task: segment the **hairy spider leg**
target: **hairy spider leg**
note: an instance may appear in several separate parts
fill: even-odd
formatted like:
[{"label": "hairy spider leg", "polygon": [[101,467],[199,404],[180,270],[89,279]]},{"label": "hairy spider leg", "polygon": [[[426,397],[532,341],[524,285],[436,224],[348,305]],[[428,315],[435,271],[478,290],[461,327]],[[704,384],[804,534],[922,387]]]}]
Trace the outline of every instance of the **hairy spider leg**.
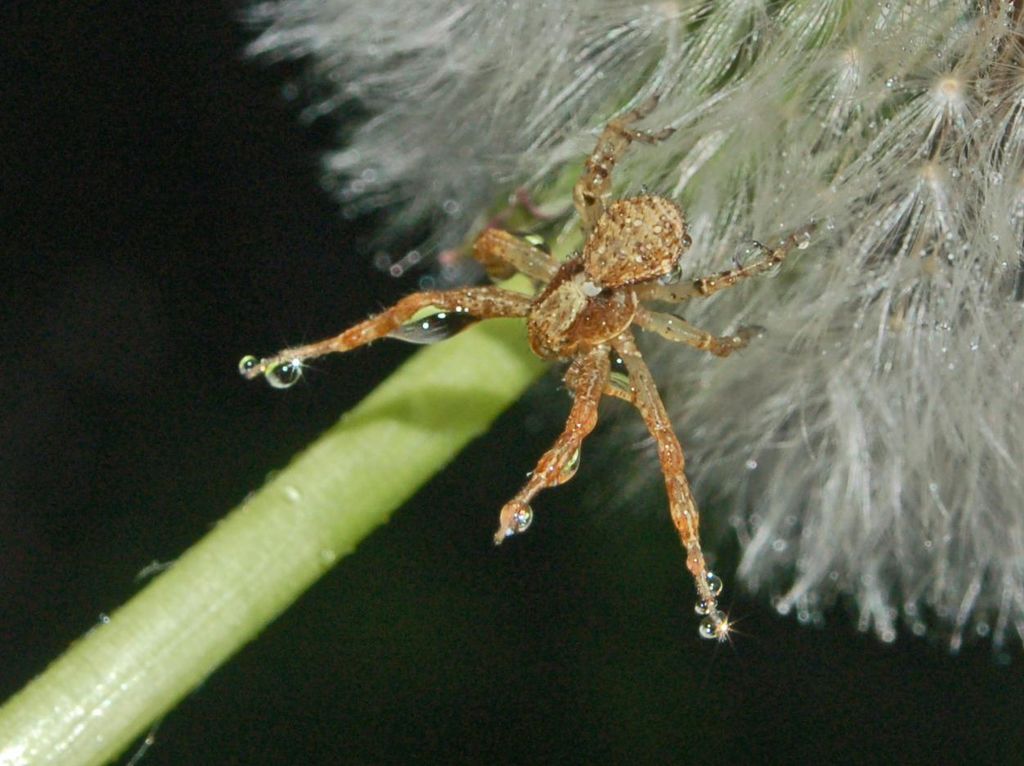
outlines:
[{"label": "hairy spider leg", "polygon": [[634,140],[652,144],[665,139],[674,132],[674,128],[666,128],[654,133],[629,129],[628,126],[649,114],[658,103],[658,96],[652,96],[632,110],[610,121],[600,135],[594,149],[585,162],[585,170],[573,188],[573,201],[579,215],[584,236],[588,236],[603,212],[611,191],[611,174],[618,159]]},{"label": "hairy spider leg", "polygon": [[611,344],[626,364],[634,394],[634,403],[655,442],[666,486],[671,515],[686,553],[686,565],[695,581],[699,601],[709,605],[709,615],[714,621],[715,636],[721,637],[727,630],[727,620],[714,606],[717,602],[718,591],[707,567],[699,539],[699,512],[685,473],[685,459],[683,451],[649,369],[643,359],[631,332],[627,330],[613,340]]},{"label": "hairy spider leg", "polygon": [[[612,375],[609,375],[609,379],[606,381],[602,395],[620,399],[632,404],[634,401],[634,395],[631,386],[625,387],[614,380]],[[567,389],[574,392],[578,384],[577,383],[577,365],[570,365],[563,377],[563,381]]]},{"label": "hairy spider leg", "polygon": [[772,270],[779,266],[794,248],[801,249],[810,242],[810,236],[816,227],[812,223],[791,233],[774,249],[755,241],[754,245],[763,251],[765,256],[744,266],[720,272],[714,275],[696,278],[687,282],[667,285],[656,283],[637,286],[636,291],[641,300],[652,300],[668,302],[679,302],[695,297],[707,297],[721,290],[732,287],[744,279],[759,275]]},{"label": "hairy spider leg", "polygon": [[558,261],[551,255],[508,232],[497,228],[487,228],[477,237],[473,244],[473,257],[485,266],[491,278],[509,278],[517,271],[525,274],[535,280],[545,283],[549,282],[556,274],[560,265]]},{"label": "hairy spider leg", "polygon": [[251,379],[273,370],[280,365],[295,365],[305,360],[336,352],[344,352],[369,343],[386,336],[400,327],[422,309],[432,307],[477,319],[508,317],[527,317],[532,303],[532,297],[493,286],[485,286],[442,291],[424,291],[407,296],[388,309],[359,323],[338,335],[315,343],[285,349],[272,356],[257,360],[247,356],[239,369],[245,377]]},{"label": "hairy spider leg", "polygon": [[651,331],[672,342],[684,343],[698,349],[707,351],[719,357],[724,357],[746,346],[751,338],[755,336],[758,330],[751,327],[741,327],[734,334],[727,336],[716,336],[680,318],[667,313],[655,312],[639,307],[634,317],[634,322],[644,330]]},{"label": "hairy spider leg", "polygon": [[524,530],[532,519],[531,499],[541,490],[564,483],[574,475],[582,442],[594,429],[598,421],[598,406],[610,374],[609,347],[601,343],[573,361],[565,377],[573,396],[573,403],[564,429],[551,448],[542,455],[524,487],[502,508],[499,518],[499,526],[494,538],[495,544],[501,544],[505,538]]}]

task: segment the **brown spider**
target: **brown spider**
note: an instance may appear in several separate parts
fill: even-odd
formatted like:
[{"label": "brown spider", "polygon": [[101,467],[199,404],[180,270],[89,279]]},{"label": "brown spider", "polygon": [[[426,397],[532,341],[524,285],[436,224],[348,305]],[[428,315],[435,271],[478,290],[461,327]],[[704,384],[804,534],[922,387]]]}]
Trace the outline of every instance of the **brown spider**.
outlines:
[{"label": "brown spider", "polygon": [[[288,386],[300,377],[303,360],[352,349],[389,335],[412,340],[421,330],[429,334],[435,327],[431,319],[406,325],[417,312],[433,306],[439,322],[456,319],[526,318],[531,350],[544,359],[571,362],[563,379],[574,400],[563,433],[541,458],[523,488],[502,508],[495,543],[526,530],[533,518],[530,502],[540,490],[564,483],[574,475],[583,439],[597,426],[599,400],[605,395],[621,398],[637,408],[656,443],[670,505],[671,516],[686,551],[686,564],[696,582],[701,637],[724,640],[729,633],[729,620],[716,604],[722,583],[707,567],[699,539],[699,513],[684,471],[684,455],[654,381],[633,337],[632,325],[722,357],[745,346],[753,333],[744,328],[729,336],[717,337],[673,315],[651,311],[641,303],[646,300],[673,302],[709,295],[778,266],[794,246],[805,247],[811,227],[795,232],[774,249],[759,245],[764,256],[748,265],[683,282],[678,266],[691,241],[680,207],[664,197],[645,195],[609,202],[612,169],[632,141],[654,143],[670,136],[672,128],[651,134],[629,128],[656,106],[656,97],[610,122],[604,129],[572,194],[585,240],[582,250],[563,262],[510,233],[490,227],[474,241],[473,254],[494,273],[501,267],[524,273],[545,287],[535,298],[493,286],[420,292],[407,296],[392,307],[328,340],[284,350],[268,358],[245,357],[238,366],[246,379],[264,375],[275,388]],[[625,364],[629,384],[620,384],[610,371],[613,354]]]}]

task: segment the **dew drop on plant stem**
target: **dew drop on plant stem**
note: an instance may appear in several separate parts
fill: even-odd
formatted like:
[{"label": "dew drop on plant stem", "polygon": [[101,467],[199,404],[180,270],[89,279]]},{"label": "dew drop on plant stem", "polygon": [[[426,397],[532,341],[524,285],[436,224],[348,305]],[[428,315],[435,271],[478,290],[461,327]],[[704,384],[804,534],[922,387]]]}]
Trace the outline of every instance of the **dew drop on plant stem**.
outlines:
[{"label": "dew drop on plant stem", "polygon": [[710,571],[707,571],[705,576],[706,582],[711,593],[715,596],[719,595],[722,591],[723,587],[723,583],[720,577]]},{"label": "dew drop on plant stem", "polygon": [[473,318],[465,313],[457,311],[442,311],[434,314],[409,321],[389,333],[388,337],[410,343],[424,345],[436,343],[451,337],[474,322]]}]

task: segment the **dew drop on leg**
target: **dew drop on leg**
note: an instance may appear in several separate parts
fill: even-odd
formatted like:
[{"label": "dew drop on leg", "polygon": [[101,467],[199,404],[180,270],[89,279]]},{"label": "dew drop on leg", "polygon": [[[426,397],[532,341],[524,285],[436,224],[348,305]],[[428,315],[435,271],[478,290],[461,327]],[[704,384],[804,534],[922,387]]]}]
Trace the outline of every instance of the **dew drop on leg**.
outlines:
[{"label": "dew drop on leg", "polygon": [[456,309],[452,311],[443,311],[406,322],[402,325],[389,333],[388,337],[410,343],[421,345],[427,345],[437,343],[453,336],[473,323],[475,319],[467,314]]}]

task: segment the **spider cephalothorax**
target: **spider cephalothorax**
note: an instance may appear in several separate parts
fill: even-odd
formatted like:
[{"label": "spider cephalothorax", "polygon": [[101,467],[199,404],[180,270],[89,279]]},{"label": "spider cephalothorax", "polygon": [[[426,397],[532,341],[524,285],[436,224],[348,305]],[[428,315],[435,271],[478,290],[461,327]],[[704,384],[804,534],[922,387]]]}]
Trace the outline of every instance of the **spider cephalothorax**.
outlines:
[{"label": "spider cephalothorax", "polygon": [[[610,201],[611,174],[618,157],[634,141],[653,143],[670,136],[670,128],[653,134],[629,128],[657,105],[654,98],[606,125],[572,193],[585,241],[581,251],[563,263],[511,233],[492,228],[484,230],[473,243],[473,255],[490,268],[498,264],[509,265],[544,286],[534,298],[493,286],[416,293],[331,339],[285,350],[266,358],[244,357],[239,370],[249,379],[263,374],[273,386],[284,387],[298,379],[304,360],[332,352],[346,351],[386,336],[409,338],[406,323],[421,310],[429,308],[470,318],[525,317],[531,349],[543,358],[570,362],[563,380],[574,398],[565,428],[552,447],[540,459],[523,488],[502,508],[495,543],[526,529],[534,518],[530,502],[540,490],[567,482],[575,472],[582,442],[597,424],[599,400],[606,395],[626,400],[638,410],[655,441],[668,495],[671,515],[686,552],[686,565],[696,581],[702,637],[725,639],[730,623],[717,604],[722,581],[708,570],[699,540],[699,514],[684,471],[684,455],[652,377],[633,338],[632,325],[723,357],[746,345],[751,333],[743,328],[728,336],[715,336],[675,316],[647,309],[644,301],[675,302],[709,295],[778,266],[794,246],[803,247],[809,239],[810,226],[788,236],[774,249],[762,246],[763,256],[752,263],[711,276],[682,280],[678,263],[691,243],[681,209],[665,197],[647,195]],[[617,385],[611,378],[611,357],[623,362],[628,372],[629,386]]]},{"label": "spider cephalothorax", "polygon": [[531,348],[542,358],[561,359],[572,357],[580,351],[608,342],[625,331],[634,319],[640,301],[633,285],[671,276],[690,241],[681,210],[669,200],[653,195],[615,201],[603,212],[590,233],[581,252],[563,264],[535,301],[528,316],[528,326]]}]

